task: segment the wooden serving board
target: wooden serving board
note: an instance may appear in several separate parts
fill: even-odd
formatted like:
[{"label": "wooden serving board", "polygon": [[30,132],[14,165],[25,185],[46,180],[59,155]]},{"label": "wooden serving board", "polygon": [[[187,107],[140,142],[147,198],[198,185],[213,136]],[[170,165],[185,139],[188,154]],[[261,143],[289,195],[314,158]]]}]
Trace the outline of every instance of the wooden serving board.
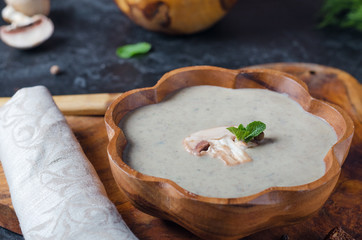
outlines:
[{"label": "wooden serving board", "polygon": [[[322,239],[334,226],[340,226],[356,239],[361,239],[362,221],[362,119],[362,86],[350,75],[338,69],[312,64],[290,63],[279,63],[254,66],[280,70],[297,76],[307,83],[312,96],[337,104],[346,110],[351,116],[355,124],[355,134],[350,152],[342,168],[342,172],[336,188],[321,210],[311,217],[298,224],[266,230],[244,238],[248,240],[257,240],[280,239],[283,234],[287,234],[291,240],[296,239]],[[150,216],[134,208],[127,199],[118,189],[110,171],[106,150],[108,141],[105,126],[102,117],[82,117],[68,116],[67,119],[88,158],[94,166],[107,191],[109,197],[123,217],[126,223],[139,239],[199,239],[181,227],[173,223]],[[9,191],[3,171],[0,166],[0,225],[16,233],[21,233],[15,213],[12,206]]]}]

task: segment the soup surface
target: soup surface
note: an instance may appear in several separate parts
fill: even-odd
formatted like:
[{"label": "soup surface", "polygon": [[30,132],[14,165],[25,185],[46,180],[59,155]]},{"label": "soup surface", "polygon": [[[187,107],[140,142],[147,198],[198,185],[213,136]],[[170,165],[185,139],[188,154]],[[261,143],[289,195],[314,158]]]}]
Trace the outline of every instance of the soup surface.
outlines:
[{"label": "soup surface", "polygon": [[[128,114],[120,124],[126,136],[128,143],[123,159],[130,167],[146,175],[170,179],[187,190],[196,194],[210,197],[231,198],[251,195],[273,186],[294,186],[308,183],[316,180],[325,174],[325,164],[323,160],[328,151],[337,140],[336,134],[333,128],[323,120],[304,111],[300,105],[283,94],[261,89],[232,89],[210,86],[198,86],[183,89],[160,103],[142,107]],[[210,157],[206,155],[200,157],[192,155],[184,149],[183,140],[191,134],[204,129],[226,126],[238,126],[241,122],[244,126],[255,120],[264,122],[266,126],[264,142],[256,147],[246,149],[247,154],[251,157],[252,161],[233,166],[228,166],[219,159]]]}]

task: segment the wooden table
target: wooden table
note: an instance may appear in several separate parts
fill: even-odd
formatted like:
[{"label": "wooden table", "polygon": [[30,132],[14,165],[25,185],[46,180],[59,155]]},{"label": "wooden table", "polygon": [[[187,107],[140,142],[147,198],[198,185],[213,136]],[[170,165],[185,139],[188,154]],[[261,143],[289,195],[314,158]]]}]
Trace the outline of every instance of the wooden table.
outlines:
[{"label": "wooden table", "polygon": [[[244,238],[248,240],[256,240],[279,239],[284,234],[288,234],[291,240],[296,239],[322,239],[334,226],[340,226],[347,232],[357,239],[361,238],[362,220],[362,126],[362,86],[350,75],[340,70],[319,65],[305,64],[282,63],[262,65],[262,67],[280,70],[296,75],[306,82],[313,96],[337,104],[346,110],[351,116],[355,124],[355,134],[350,152],[342,168],[341,176],[333,193],[320,211],[308,219],[298,224],[266,230]],[[67,119],[88,158],[94,166],[107,191],[109,197],[115,205],[132,231],[141,239],[198,239],[197,237],[176,224],[153,217],[135,209],[118,189],[110,171],[107,157],[106,148],[108,141],[104,124],[103,117],[84,117],[68,116]],[[15,213],[13,209],[7,184],[2,168],[0,168],[0,225],[14,232],[21,233]]]}]

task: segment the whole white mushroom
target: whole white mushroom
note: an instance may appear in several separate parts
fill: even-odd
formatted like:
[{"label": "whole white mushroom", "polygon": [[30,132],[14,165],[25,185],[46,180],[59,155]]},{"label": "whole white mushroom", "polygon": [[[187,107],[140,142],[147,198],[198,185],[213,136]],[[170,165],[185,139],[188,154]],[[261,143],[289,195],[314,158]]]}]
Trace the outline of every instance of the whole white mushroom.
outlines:
[{"label": "whole white mushroom", "polygon": [[20,49],[27,49],[35,47],[39,45],[45,41],[53,34],[54,26],[51,20],[45,16],[50,13],[50,0],[5,0],[7,6],[2,11],[2,16],[4,20],[11,23],[11,25],[0,27],[0,39],[9,46]]}]

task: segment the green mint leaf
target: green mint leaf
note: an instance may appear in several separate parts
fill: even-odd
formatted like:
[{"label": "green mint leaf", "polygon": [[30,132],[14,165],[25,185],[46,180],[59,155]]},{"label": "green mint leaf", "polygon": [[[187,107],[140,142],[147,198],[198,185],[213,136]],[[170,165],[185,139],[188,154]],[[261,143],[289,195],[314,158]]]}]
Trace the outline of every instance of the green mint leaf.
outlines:
[{"label": "green mint leaf", "polygon": [[242,137],[244,137],[244,141],[247,142],[251,141],[252,139],[260,134],[266,129],[266,125],[263,122],[259,121],[255,121],[250,123],[249,123],[246,128],[246,134]]},{"label": "green mint leaf", "polygon": [[246,130],[244,126],[242,125],[244,124],[240,124],[238,127],[239,130],[245,131]]},{"label": "green mint leaf", "polygon": [[117,48],[116,53],[118,57],[126,59],[135,56],[135,55],[144,54],[150,51],[151,47],[152,47],[150,43],[144,42],[140,42],[135,44],[130,44],[122,46]]},{"label": "green mint leaf", "polygon": [[236,136],[237,140],[240,140],[238,141],[242,140],[242,137],[244,133],[244,131],[245,130],[234,127],[230,127],[226,129],[228,130]]},{"label": "green mint leaf", "polygon": [[237,127],[239,128],[234,127],[230,127],[226,129],[228,130],[236,136],[237,140],[246,142],[246,143],[250,141],[255,137],[256,137],[262,133],[266,128],[266,126],[263,122],[259,121],[256,121],[249,123],[246,128],[241,124]]}]

